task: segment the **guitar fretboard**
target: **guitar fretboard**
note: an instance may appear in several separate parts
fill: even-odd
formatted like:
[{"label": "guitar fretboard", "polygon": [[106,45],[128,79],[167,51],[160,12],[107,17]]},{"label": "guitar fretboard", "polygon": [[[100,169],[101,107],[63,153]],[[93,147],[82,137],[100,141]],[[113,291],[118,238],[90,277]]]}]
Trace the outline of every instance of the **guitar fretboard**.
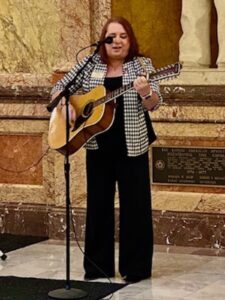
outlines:
[{"label": "guitar fretboard", "polygon": [[101,104],[109,102],[113,100],[127,92],[129,90],[133,89],[133,82],[130,83],[115,90],[111,92],[107,93],[107,95],[106,96],[99,99],[93,103],[93,107],[95,107]]}]

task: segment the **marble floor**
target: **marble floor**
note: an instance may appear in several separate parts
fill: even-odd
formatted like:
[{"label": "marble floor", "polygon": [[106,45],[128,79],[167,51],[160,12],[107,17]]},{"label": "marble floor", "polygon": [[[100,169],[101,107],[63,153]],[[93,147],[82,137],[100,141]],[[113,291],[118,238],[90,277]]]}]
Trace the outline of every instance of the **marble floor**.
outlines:
[{"label": "marble floor", "polygon": [[[225,300],[225,249],[206,249],[185,247],[161,246],[156,245],[155,248],[153,270],[153,276],[151,280],[144,280],[138,283],[129,285],[118,291],[112,296],[111,300],[160,300],[169,299],[179,300],[183,299],[188,300]],[[0,261],[0,276],[14,276],[44,278],[61,279],[65,279],[65,246],[64,242],[60,241],[49,240],[10,252],[6,261]],[[78,280],[83,280],[82,253],[75,243],[71,243],[71,279]],[[118,274],[112,281],[117,282],[124,282]]]}]

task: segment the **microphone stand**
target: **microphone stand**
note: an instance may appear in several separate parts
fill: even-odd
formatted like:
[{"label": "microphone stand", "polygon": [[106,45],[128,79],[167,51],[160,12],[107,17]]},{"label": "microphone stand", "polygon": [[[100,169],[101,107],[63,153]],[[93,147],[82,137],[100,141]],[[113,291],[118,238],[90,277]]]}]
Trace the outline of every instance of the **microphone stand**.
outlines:
[{"label": "microphone stand", "polygon": [[76,79],[83,70],[97,53],[99,50],[101,44],[100,42],[93,45],[97,45],[97,47],[93,54],[89,58],[82,68],[78,72],[74,79],[67,84],[64,89],[53,101],[48,104],[47,109],[50,113],[57,106],[61,98],[64,97],[66,98],[66,146],[67,144],[65,158],[64,167],[66,186],[66,285],[64,289],[57,289],[49,292],[48,297],[52,299],[80,299],[85,297],[89,294],[84,290],[71,288],[70,277],[70,207],[71,203],[70,198],[70,171],[69,152],[69,148],[68,146],[70,130],[69,117],[69,101],[70,93],[69,89],[76,80]]},{"label": "microphone stand", "polygon": [[[71,288],[70,277],[70,204],[71,206],[70,197],[70,172],[69,151],[68,147],[67,145],[64,164],[64,168],[66,185],[66,285],[64,289],[58,289],[51,291],[48,293],[48,297],[54,299],[79,299],[83,298],[87,296],[87,292],[80,289],[77,289]],[[70,97],[69,90],[68,92],[65,96],[66,100],[66,141],[68,146],[69,136],[69,132],[70,128],[69,121],[69,95]]]}]

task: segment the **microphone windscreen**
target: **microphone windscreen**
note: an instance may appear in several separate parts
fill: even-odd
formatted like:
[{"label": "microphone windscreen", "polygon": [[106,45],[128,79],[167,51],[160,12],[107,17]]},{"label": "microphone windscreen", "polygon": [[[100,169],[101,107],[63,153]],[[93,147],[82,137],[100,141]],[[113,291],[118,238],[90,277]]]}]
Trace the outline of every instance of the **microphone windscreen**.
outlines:
[{"label": "microphone windscreen", "polygon": [[111,44],[113,41],[113,37],[109,36],[108,37],[104,39],[104,43],[109,44]]}]

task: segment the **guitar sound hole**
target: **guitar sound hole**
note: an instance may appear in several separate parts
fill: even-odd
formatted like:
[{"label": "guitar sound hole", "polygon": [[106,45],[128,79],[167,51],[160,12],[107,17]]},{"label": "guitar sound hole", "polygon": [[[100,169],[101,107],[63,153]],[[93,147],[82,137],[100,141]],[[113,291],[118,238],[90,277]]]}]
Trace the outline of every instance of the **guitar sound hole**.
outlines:
[{"label": "guitar sound hole", "polygon": [[91,114],[93,109],[93,102],[91,102],[87,104],[84,108],[82,115],[84,118],[88,118]]}]

